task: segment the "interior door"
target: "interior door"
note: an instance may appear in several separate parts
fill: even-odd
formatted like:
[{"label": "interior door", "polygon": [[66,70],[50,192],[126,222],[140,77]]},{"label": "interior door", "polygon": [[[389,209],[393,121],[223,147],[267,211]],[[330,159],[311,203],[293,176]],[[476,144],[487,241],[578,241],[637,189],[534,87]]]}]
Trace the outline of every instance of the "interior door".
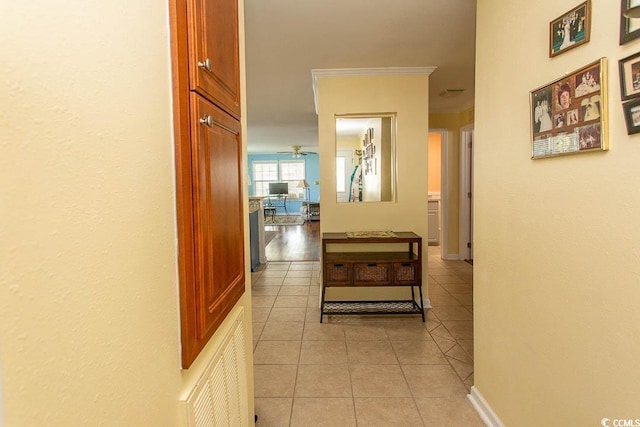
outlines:
[{"label": "interior door", "polygon": [[473,149],[474,129],[470,127],[461,131],[461,169],[460,202],[460,259],[473,260]]},{"label": "interior door", "polygon": [[474,249],[473,240],[473,215],[474,211],[473,206],[474,205],[473,198],[473,139],[474,135],[472,130],[469,134],[469,159],[468,172],[469,204],[469,234],[468,238],[469,246],[468,244],[469,252],[468,259],[473,261],[473,247]]}]

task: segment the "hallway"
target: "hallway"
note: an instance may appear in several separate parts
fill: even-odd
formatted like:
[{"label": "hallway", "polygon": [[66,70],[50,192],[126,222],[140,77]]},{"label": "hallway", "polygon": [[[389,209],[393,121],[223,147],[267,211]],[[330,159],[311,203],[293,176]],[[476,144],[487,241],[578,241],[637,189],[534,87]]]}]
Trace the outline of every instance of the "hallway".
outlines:
[{"label": "hallway", "polygon": [[473,380],[472,266],[462,261],[446,261],[439,258],[439,247],[428,247],[429,294],[433,308],[428,311],[426,324],[416,316],[325,316],[325,323],[319,324],[318,293],[319,262],[271,262],[262,270],[252,274],[255,390],[255,403],[259,426],[312,426],[317,425],[340,426],[484,426],[466,397]]}]

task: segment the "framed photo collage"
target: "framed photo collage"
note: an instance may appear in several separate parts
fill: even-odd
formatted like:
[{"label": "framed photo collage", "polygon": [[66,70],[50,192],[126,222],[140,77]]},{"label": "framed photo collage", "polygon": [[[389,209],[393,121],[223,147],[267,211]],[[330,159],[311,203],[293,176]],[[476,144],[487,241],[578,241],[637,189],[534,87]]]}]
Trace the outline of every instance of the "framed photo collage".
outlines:
[{"label": "framed photo collage", "polygon": [[533,91],[530,92],[532,143],[532,159],[597,150],[608,150],[606,112],[606,72],[607,66],[606,57],[601,59]]}]

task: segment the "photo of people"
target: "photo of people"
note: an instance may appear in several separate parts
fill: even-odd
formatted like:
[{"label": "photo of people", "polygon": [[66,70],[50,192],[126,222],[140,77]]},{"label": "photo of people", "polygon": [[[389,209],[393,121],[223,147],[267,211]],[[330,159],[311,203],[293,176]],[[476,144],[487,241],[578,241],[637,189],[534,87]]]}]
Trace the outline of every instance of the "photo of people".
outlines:
[{"label": "photo of people", "polygon": [[600,148],[601,144],[601,129],[599,123],[595,123],[595,124],[584,126],[577,129],[579,145],[579,150],[585,150],[597,148]]},{"label": "photo of people", "polygon": [[621,82],[622,99],[626,100],[640,96],[640,52],[639,52],[618,61],[621,74]]},{"label": "photo of people", "polygon": [[570,126],[578,123],[579,121],[579,116],[578,109],[574,109],[567,112],[567,116],[566,121],[568,126]]},{"label": "photo of people", "polygon": [[586,27],[587,23],[586,20],[587,8],[585,3],[565,15],[552,22],[551,26],[552,48],[551,56],[576,45],[587,41]]},{"label": "photo of people", "polygon": [[599,75],[599,67],[595,67],[582,73],[580,73],[576,76],[575,83],[576,87],[575,92],[575,97],[578,98],[586,95],[600,90]]},{"label": "photo of people", "polygon": [[634,127],[640,126],[640,106],[635,106],[630,109],[632,123]]},{"label": "photo of people", "polygon": [[565,126],[565,114],[563,113],[559,113],[554,116],[554,124],[556,129],[559,128],[561,128]]},{"label": "photo of people", "polygon": [[632,83],[633,90],[636,91],[640,90],[640,61],[634,63],[632,63],[631,66]]},{"label": "photo of people", "polygon": [[600,118],[600,95],[594,95],[594,96],[582,100],[581,104],[581,108],[583,120],[585,122],[598,119]]},{"label": "photo of people", "polygon": [[533,129],[534,133],[546,132],[552,130],[551,109],[550,99],[551,97],[551,88],[547,88],[536,92],[533,96]]},{"label": "photo of people", "polygon": [[555,106],[555,110],[557,111],[566,109],[570,107],[572,99],[572,89],[569,81],[562,81],[555,85],[554,90],[555,95],[554,99],[556,103]]}]

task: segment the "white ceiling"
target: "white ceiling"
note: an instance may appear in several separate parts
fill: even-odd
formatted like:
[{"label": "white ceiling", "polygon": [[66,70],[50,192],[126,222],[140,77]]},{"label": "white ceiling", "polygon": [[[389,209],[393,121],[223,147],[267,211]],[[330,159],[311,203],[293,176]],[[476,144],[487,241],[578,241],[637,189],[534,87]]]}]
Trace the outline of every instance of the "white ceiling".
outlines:
[{"label": "white ceiling", "polygon": [[[473,105],[474,93],[475,29],[476,0],[245,0],[245,38],[246,42],[248,149],[250,153],[285,151],[293,145],[301,145],[303,150],[318,150],[317,121],[314,104],[311,69],[402,67],[438,67],[430,76],[430,112],[458,112]],[[446,89],[465,89],[459,96],[446,98],[438,95]]]}]

